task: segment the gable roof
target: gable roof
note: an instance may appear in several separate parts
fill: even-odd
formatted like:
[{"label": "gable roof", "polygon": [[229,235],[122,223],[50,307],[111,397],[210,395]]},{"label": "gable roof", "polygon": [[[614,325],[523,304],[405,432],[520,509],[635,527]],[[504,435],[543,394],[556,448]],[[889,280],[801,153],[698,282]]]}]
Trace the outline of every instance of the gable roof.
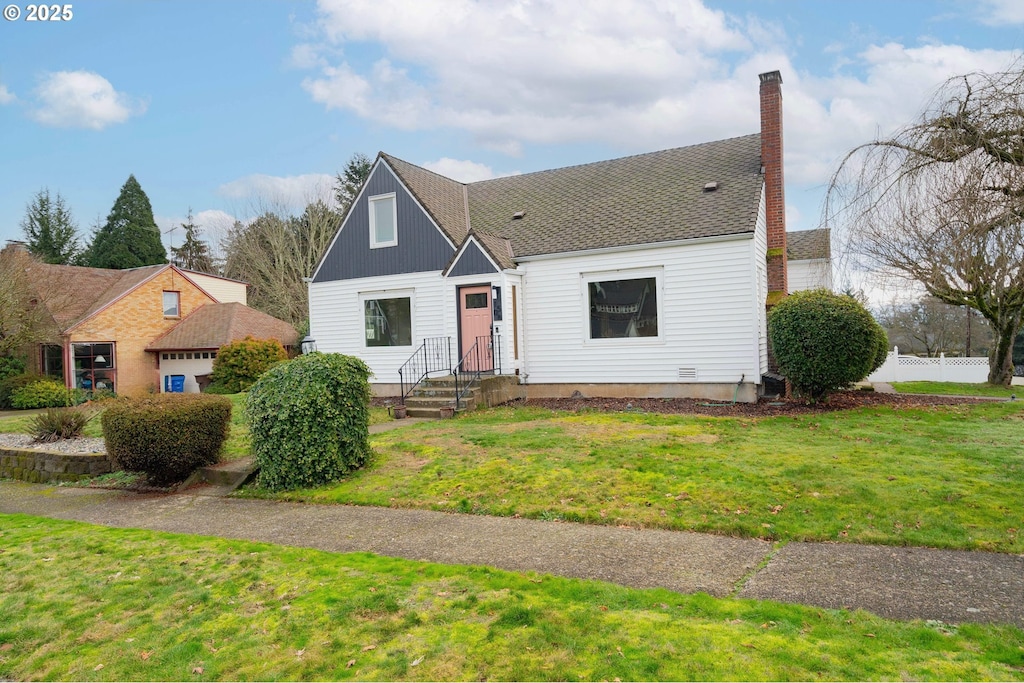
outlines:
[{"label": "gable roof", "polygon": [[[582,165],[463,184],[383,153],[384,159],[455,244],[462,243],[471,232],[476,235],[490,256],[503,267],[511,267],[515,258],[540,255],[754,232],[763,183],[760,134],[747,136]],[[706,183],[718,183],[715,192],[704,192]]]},{"label": "gable roof", "polygon": [[298,333],[291,325],[274,317],[236,302],[220,304],[209,304],[202,306],[148,346],[147,351],[190,349],[214,349],[229,343],[241,340],[248,336],[258,339],[276,339],[286,346],[294,346],[298,340]]},{"label": "gable roof", "polygon": [[436,173],[384,153],[380,152],[379,156],[386,162],[453,244],[457,246],[464,240],[468,233],[467,218],[466,185]]},{"label": "gable roof", "polygon": [[789,260],[829,259],[831,255],[830,246],[830,230],[827,228],[788,232],[786,234],[787,256]]},{"label": "gable roof", "polygon": [[124,296],[137,287],[171,266],[167,263],[130,269],[118,270],[47,264],[36,261],[26,269],[42,301],[61,330],[66,332]]}]

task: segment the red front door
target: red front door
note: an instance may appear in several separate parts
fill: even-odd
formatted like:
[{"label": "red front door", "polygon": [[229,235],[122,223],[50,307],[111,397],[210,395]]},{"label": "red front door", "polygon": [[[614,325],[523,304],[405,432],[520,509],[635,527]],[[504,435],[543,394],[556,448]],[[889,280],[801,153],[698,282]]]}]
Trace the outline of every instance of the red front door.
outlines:
[{"label": "red front door", "polygon": [[460,332],[460,357],[466,357],[462,369],[466,371],[485,371],[493,369],[493,359],[491,345],[491,326],[492,320],[491,289],[489,285],[459,288]]}]

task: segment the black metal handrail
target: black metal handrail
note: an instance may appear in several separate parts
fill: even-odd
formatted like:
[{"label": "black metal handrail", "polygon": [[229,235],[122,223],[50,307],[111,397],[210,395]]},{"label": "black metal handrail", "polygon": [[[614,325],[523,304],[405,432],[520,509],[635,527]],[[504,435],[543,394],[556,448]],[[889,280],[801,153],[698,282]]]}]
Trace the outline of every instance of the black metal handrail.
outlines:
[{"label": "black metal handrail", "polygon": [[478,336],[473,344],[453,370],[455,385],[455,393],[454,408],[458,410],[464,397],[469,391],[475,381],[479,380],[482,374],[500,372],[500,335],[495,331],[490,335]]},{"label": "black metal handrail", "polygon": [[401,398],[403,404],[418,384],[432,372],[446,371],[452,374],[451,353],[451,341],[449,337],[433,337],[424,339],[422,344],[399,369]]}]

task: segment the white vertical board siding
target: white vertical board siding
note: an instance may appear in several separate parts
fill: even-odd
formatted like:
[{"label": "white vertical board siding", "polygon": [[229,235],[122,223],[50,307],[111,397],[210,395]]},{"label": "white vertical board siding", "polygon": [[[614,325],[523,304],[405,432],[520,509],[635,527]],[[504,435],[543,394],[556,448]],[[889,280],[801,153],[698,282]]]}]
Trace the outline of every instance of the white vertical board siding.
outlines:
[{"label": "white vertical board siding", "polygon": [[798,291],[822,288],[831,290],[832,286],[831,269],[830,261],[826,259],[813,259],[809,260],[789,260],[788,265],[788,288],[790,293]]},{"label": "white vertical board siding", "polygon": [[[679,368],[696,368],[698,382],[736,383],[743,374],[746,382],[759,382],[756,323],[753,306],[757,290],[753,234],[736,239],[641,250],[528,261],[525,266],[523,310],[528,383],[679,383]],[[631,277],[630,269],[644,269],[635,276],[646,277],[650,270],[659,270],[660,340],[643,339],[590,340],[587,292],[582,276],[601,273],[611,279]]]},{"label": "white vertical board siding", "polygon": [[[450,336],[454,317],[450,310],[455,304],[454,289],[446,284],[437,271],[368,278],[341,280],[309,284],[311,333],[319,351],[342,353],[362,358],[374,373],[371,383],[399,383],[398,370],[420,346],[424,338]],[[399,347],[366,347],[365,342],[365,325],[362,298],[366,294],[372,294],[376,297],[387,298],[409,295],[411,299],[412,331],[412,345]]]}]

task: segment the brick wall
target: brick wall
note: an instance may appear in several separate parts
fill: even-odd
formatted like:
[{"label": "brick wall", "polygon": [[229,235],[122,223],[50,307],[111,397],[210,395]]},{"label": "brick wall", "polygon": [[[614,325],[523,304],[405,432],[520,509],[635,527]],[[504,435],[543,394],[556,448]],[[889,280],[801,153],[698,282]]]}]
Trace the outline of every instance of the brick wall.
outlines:
[{"label": "brick wall", "polygon": [[762,160],[764,171],[768,259],[768,292],[788,292],[787,272],[785,203],[783,159],[783,124],[781,83],[782,79],[779,71],[760,74],[760,101]]},{"label": "brick wall", "polygon": [[[80,326],[74,329],[70,338],[71,342],[114,342],[117,379],[117,393],[122,394],[136,394],[159,390],[159,377],[156,354],[143,351],[149,344],[198,308],[215,301],[188,280],[172,269],[168,268]],[[179,291],[180,317],[165,318],[163,314],[163,291]]]}]

